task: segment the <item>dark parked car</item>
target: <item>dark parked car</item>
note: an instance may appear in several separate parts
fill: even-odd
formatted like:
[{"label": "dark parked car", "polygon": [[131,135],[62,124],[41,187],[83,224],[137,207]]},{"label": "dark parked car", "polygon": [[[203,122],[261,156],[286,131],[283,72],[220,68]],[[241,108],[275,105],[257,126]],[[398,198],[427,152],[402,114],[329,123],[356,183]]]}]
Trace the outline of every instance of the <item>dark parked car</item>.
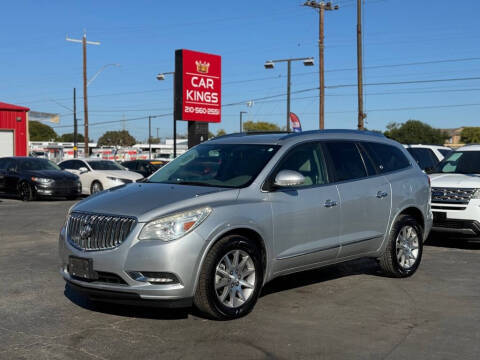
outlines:
[{"label": "dark parked car", "polygon": [[130,170],[138,173],[145,177],[149,176],[155,172],[160,168],[167,163],[167,161],[161,160],[134,160],[130,161],[125,161],[120,164]]},{"label": "dark parked car", "polygon": [[56,164],[46,159],[30,157],[6,157],[0,159],[0,192],[17,194],[23,201],[30,201],[40,196],[65,197],[72,200],[81,194],[81,183],[78,176],[61,170]]}]

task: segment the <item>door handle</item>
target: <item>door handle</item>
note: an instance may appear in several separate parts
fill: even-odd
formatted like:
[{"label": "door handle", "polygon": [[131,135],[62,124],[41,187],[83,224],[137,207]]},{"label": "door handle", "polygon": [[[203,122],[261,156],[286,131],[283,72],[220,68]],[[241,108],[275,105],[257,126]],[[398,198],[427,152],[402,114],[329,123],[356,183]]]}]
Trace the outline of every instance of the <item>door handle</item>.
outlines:
[{"label": "door handle", "polygon": [[376,195],[377,198],[383,198],[389,195],[387,194],[389,193],[382,191],[378,191]]},{"label": "door handle", "polygon": [[325,201],[324,206],[328,208],[333,207],[337,205],[337,201],[333,201],[329,199]]}]

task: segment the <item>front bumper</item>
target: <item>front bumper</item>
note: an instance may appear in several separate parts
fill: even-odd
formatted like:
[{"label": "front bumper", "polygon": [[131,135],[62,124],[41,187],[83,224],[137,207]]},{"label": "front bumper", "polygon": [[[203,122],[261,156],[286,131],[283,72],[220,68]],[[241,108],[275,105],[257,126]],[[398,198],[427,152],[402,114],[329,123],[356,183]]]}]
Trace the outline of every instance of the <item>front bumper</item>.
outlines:
[{"label": "front bumper", "polygon": [[[137,237],[144,224],[138,223],[123,243],[113,250],[83,251],[72,246],[66,238],[67,234],[64,227],[59,236],[60,273],[69,285],[96,298],[111,302],[121,302],[146,303],[150,301],[158,301],[160,307],[163,303],[184,304],[188,305],[193,297],[201,261],[201,257],[207,245],[205,240],[194,231],[177,240],[169,242],[163,242],[158,240],[140,241]],[[94,271],[100,274],[108,274],[92,281],[87,281],[71,276],[68,266],[70,256],[92,259]],[[129,273],[133,272],[163,272],[173,274],[179,280],[175,283],[161,284],[135,280]],[[118,279],[112,282],[111,278]]]},{"label": "front bumper", "polygon": [[432,208],[434,215],[433,226],[432,230],[437,231],[455,233],[465,235],[480,236],[480,199],[472,199],[466,204],[432,203]]},{"label": "front bumper", "polygon": [[35,190],[37,195],[42,196],[60,196],[58,197],[67,196],[77,196],[81,195],[81,184],[77,185],[65,186],[60,186],[55,184],[35,184]]}]

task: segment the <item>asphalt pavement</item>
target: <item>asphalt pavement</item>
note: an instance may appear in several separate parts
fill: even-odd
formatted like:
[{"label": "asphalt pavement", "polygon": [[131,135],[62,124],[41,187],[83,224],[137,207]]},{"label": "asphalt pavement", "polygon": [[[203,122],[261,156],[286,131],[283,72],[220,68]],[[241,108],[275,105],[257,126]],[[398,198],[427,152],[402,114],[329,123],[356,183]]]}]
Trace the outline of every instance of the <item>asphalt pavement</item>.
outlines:
[{"label": "asphalt pavement", "polygon": [[191,310],[168,310],[111,305],[95,305],[67,290],[58,270],[57,240],[59,230],[73,201],[38,201],[25,203],[12,198],[0,196],[0,359],[244,359],[475,359],[480,359],[480,242],[455,239],[435,234],[426,244],[422,263],[417,273],[409,279],[394,279],[383,277],[374,261],[365,259],[280,278],[267,285],[253,312],[240,320],[225,322],[206,320]]}]

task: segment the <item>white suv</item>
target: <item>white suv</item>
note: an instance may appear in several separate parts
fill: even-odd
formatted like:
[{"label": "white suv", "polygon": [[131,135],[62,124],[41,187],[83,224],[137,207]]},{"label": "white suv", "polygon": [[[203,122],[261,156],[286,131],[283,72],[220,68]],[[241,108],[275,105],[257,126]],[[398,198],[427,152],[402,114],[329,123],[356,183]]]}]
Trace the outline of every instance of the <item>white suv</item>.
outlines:
[{"label": "white suv", "polygon": [[433,230],[453,232],[466,235],[480,235],[480,145],[470,145],[462,147],[448,155],[436,168],[430,176],[432,189],[432,202],[431,206],[434,216]]},{"label": "white suv", "polygon": [[430,145],[414,144],[416,145],[404,145],[408,152],[410,153],[422,170],[430,171],[441,161],[449,154],[452,152],[452,149],[444,146]]}]

